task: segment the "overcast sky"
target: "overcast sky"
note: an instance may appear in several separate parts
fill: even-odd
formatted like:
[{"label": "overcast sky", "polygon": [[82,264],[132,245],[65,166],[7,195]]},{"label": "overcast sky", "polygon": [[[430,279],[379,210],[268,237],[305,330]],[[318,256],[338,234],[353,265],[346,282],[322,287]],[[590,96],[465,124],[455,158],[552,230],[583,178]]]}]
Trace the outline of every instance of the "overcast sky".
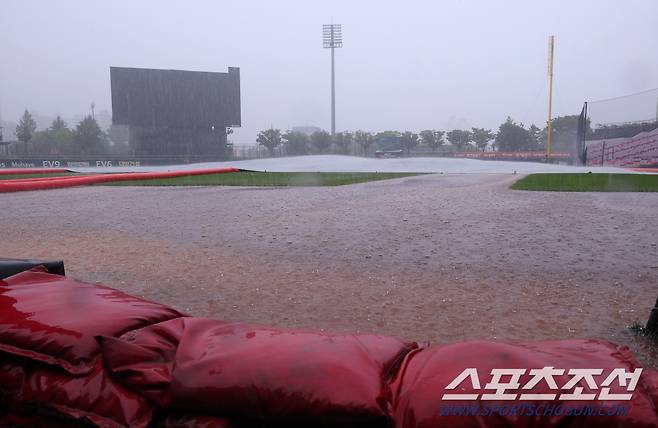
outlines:
[{"label": "overcast sky", "polygon": [[382,1],[126,1],[59,1],[4,0],[0,1],[0,110],[3,120],[16,121],[25,107],[39,114],[71,117],[88,112],[92,100],[97,110],[111,110],[109,66],[122,66],[226,72],[228,66],[241,67],[242,127],[233,134],[236,144],[253,144],[258,130],[271,126],[285,129],[299,124],[330,128],[330,55],[321,42],[322,24],[333,22],[343,25],[344,47],[336,51],[337,89],[337,130],[416,130],[479,126],[495,129],[509,115],[518,121],[543,125],[546,119],[547,85],[547,37],[556,35],[554,110],[556,115],[579,113],[582,102],[658,87],[658,1]]}]

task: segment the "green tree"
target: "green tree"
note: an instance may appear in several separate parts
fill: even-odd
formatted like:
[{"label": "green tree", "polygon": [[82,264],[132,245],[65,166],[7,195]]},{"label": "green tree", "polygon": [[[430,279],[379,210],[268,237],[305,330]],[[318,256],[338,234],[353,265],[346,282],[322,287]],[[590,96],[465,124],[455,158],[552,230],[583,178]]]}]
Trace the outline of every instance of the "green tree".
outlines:
[{"label": "green tree", "polygon": [[411,149],[415,148],[419,143],[418,134],[408,131],[406,131],[400,135],[400,141],[402,145],[406,151],[409,156]]},{"label": "green tree", "polygon": [[354,140],[358,146],[362,149],[364,156],[367,156],[368,150],[371,145],[375,143],[375,137],[369,132],[359,130],[354,133]]},{"label": "green tree", "polygon": [[311,144],[315,148],[318,153],[326,153],[331,146],[332,142],[332,137],[328,132],[324,131],[315,131],[310,137]]},{"label": "green tree", "polygon": [[435,152],[437,148],[444,144],[443,135],[444,137],[444,131],[428,130],[424,130],[419,133],[421,143],[424,145],[431,148],[432,152]]},{"label": "green tree", "polygon": [[47,130],[35,132],[30,143],[35,154],[52,155],[58,155],[79,154],[79,149],[78,151],[74,139],[74,134],[67,126],[59,115],[53,121]]},{"label": "green tree", "polygon": [[31,115],[26,108],[15,129],[15,133],[19,141],[23,143],[25,155],[28,153],[28,143],[32,138],[36,130],[36,123]]},{"label": "green tree", "polygon": [[36,131],[30,140],[31,150],[33,154],[47,155],[54,154],[58,154],[59,152],[58,148],[54,142],[52,138],[52,132],[49,130],[42,131]]},{"label": "green tree", "polygon": [[272,157],[276,148],[282,144],[282,138],[281,131],[278,129],[271,128],[258,133],[256,141],[262,146],[268,149]]},{"label": "green tree", "polygon": [[336,134],[334,138],[334,143],[336,147],[339,154],[348,154],[349,148],[353,141],[353,135],[349,132],[345,131]]},{"label": "green tree", "polygon": [[475,144],[478,150],[483,151],[485,150],[489,141],[495,138],[495,135],[489,130],[482,128],[471,128],[471,139]]},{"label": "green tree", "polygon": [[[558,116],[551,121],[552,135],[552,152],[567,152],[571,153],[575,151],[577,138],[579,115],[568,115],[566,116]],[[540,140],[542,148],[543,146],[544,148],[547,140],[547,126],[542,131]],[[588,133],[591,132],[590,124],[588,120]]]},{"label": "green tree", "polygon": [[103,150],[104,135],[95,119],[91,115],[87,115],[81,122],[77,124],[74,133],[74,139],[78,149],[81,154],[86,154],[99,153]]},{"label": "green tree", "polygon": [[64,120],[61,119],[60,115],[57,115],[56,119],[54,119],[49,130],[55,132],[67,129],[67,125]]},{"label": "green tree", "polygon": [[309,144],[309,139],[307,135],[300,132],[296,132],[290,131],[283,135],[285,149],[287,154],[292,155],[304,155],[308,154]]},{"label": "green tree", "polygon": [[517,124],[508,116],[505,122],[500,125],[495,142],[496,146],[499,151],[523,151],[531,149],[531,139],[529,131],[523,127],[523,124]]},{"label": "green tree", "polygon": [[540,150],[544,148],[542,141],[541,131],[536,125],[532,124],[528,129],[529,134],[530,138],[530,145],[532,148],[532,150]]},{"label": "green tree", "polygon": [[30,143],[35,154],[56,155],[75,154],[73,138],[73,132],[66,128],[57,131],[47,130],[36,132],[30,142]]},{"label": "green tree", "polygon": [[471,140],[471,133],[467,130],[462,130],[456,129],[451,131],[446,134],[448,141],[455,147],[459,150],[463,150],[467,146]]}]

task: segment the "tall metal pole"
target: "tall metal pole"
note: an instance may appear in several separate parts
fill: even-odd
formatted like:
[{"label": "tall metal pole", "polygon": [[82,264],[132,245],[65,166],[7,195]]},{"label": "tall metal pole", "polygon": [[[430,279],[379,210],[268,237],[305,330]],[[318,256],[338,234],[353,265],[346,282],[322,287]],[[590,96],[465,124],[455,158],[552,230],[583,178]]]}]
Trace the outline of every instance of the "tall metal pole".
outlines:
[{"label": "tall metal pole", "polygon": [[334,39],[333,28],[332,31],[332,37],[331,60],[331,133],[332,137],[335,136],[335,61],[334,54],[333,37]]},{"label": "tall metal pole", "polygon": [[554,36],[550,35],[549,38],[549,45],[548,72],[549,84],[548,109],[547,132],[547,138],[546,153],[547,159],[550,159],[552,146],[552,103],[553,81],[553,68],[554,46]]},{"label": "tall metal pole", "polygon": [[340,24],[327,24],[323,26],[323,48],[331,48],[331,133],[332,137],[335,136],[336,129],[335,122],[335,48],[342,48],[342,30]]}]

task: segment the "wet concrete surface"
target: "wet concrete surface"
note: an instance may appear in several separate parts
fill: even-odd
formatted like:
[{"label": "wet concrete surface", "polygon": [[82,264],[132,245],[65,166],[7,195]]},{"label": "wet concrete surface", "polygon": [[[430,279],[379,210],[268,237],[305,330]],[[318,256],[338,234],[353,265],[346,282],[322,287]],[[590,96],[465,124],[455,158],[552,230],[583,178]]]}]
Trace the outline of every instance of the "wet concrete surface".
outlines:
[{"label": "wet concrete surface", "polygon": [[602,337],[630,347],[646,367],[658,367],[658,346],[626,329],[635,322],[645,323],[658,294],[658,193],[567,193],[510,191],[509,186],[519,175],[485,174],[438,174],[331,188],[137,187],[89,187],[2,195],[1,256],[64,258],[68,274],[83,280],[94,281],[173,306],[194,315],[280,326],[384,333],[411,339],[441,342],[472,339],[521,340],[585,337]]}]

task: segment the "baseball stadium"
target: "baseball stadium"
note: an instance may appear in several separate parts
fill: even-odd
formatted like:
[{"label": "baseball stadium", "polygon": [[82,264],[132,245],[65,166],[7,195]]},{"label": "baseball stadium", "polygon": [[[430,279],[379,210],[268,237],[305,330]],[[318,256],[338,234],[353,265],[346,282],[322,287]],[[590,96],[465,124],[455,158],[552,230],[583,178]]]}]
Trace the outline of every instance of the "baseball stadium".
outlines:
[{"label": "baseball stadium", "polygon": [[[167,57],[171,67],[103,64],[110,121],[105,128],[95,107],[71,128],[59,115],[45,128],[27,108],[14,125],[0,124],[0,201],[2,208],[0,259],[0,427],[361,427],[384,428],[503,427],[658,427],[658,87],[578,94],[577,101],[555,113],[560,62],[555,37],[549,36],[548,76],[543,76],[547,105],[539,107],[547,121],[539,127],[509,117],[496,129],[460,126],[431,129],[414,125],[351,131],[340,123],[340,84],[358,67],[341,72],[342,25],[323,24],[322,45],[331,55],[331,109],[326,128],[262,122],[253,111],[259,84],[252,66],[227,66],[189,70],[175,53]],[[251,126],[260,126],[249,145],[238,144]]]}]

